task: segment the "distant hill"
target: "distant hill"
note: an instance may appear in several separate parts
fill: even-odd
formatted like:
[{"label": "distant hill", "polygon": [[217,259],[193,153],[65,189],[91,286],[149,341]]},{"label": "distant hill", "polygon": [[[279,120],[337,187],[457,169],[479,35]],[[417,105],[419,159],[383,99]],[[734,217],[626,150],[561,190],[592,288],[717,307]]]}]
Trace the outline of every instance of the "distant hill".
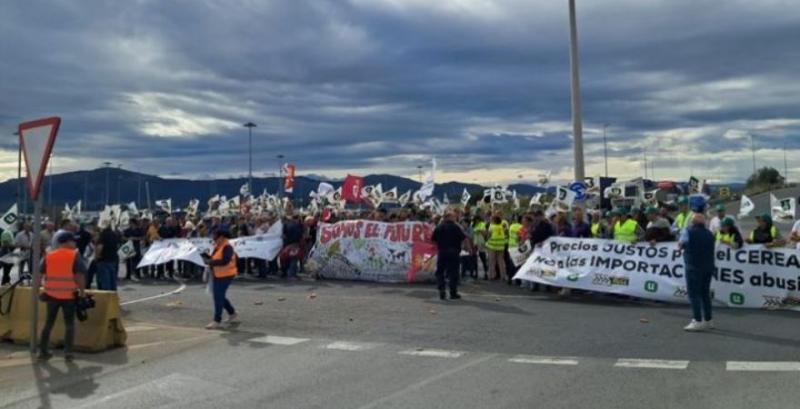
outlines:
[{"label": "distant hill", "polygon": [[[81,199],[84,210],[98,210],[106,203],[106,193],[110,203],[121,203],[136,202],[140,208],[147,208],[148,190],[151,205],[156,200],[171,198],[174,207],[183,207],[192,199],[196,198],[200,200],[202,209],[208,198],[217,194],[233,197],[237,195],[241,186],[246,183],[247,178],[236,178],[207,180],[171,179],[115,168],[99,169],[63,173],[52,175],[52,188],[50,187],[51,177],[45,178],[41,192],[45,208],[56,210],[63,208],[65,203],[72,205]],[[408,190],[419,190],[420,183],[411,179],[392,175],[380,174],[365,176],[365,184],[372,185],[380,183],[385,190],[397,187],[400,194]],[[323,177],[298,176],[295,180],[295,198],[304,202],[308,199],[310,192],[317,189],[321,180],[339,188],[342,182]],[[434,195],[440,198],[446,193],[452,201],[457,200],[465,189],[474,195],[484,189],[482,185],[456,182],[447,182],[436,185]],[[16,201],[19,183],[17,179],[13,179],[0,183],[0,211],[3,211]],[[282,179],[275,177],[253,177],[253,193],[258,196],[265,189],[272,194],[282,186]],[[536,186],[524,184],[515,184],[508,187],[522,196],[530,196],[545,189]],[[27,212],[32,212],[33,204],[27,203]],[[108,193],[105,187],[108,182]]]}]

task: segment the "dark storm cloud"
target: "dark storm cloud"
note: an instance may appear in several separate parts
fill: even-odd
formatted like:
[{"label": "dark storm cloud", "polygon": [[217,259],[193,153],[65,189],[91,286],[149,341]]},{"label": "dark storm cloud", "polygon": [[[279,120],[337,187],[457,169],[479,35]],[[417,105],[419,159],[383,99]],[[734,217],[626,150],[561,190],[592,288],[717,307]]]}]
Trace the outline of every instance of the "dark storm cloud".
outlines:
[{"label": "dark storm cloud", "polygon": [[[245,121],[256,121],[253,149],[259,172],[270,172],[279,153],[314,173],[341,173],[351,169],[412,172],[433,154],[452,172],[501,166],[563,169],[571,142],[566,9],[560,2],[511,0],[492,2],[359,1],[138,1],[126,2],[4,2],[0,7],[0,72],[0,128],[11,130],[21,120],[58,112],[64,119],[58,155],[76,159],[75,166],[88,167],[109,159],[134,169],[165,174],[203,175],[241,172],[247,153]],[[652,2],[612,0],[579,4],[582,75],[587,151],[590,161],[601,154],[601,126],[610,123],[611,156],[623,161],[638,158],[645,145],[671,159],[683,154],[681,137],[709,154],[749,150],[748,137],[722,138],[731,129],[754,135],[763,149],[783,147],[783,137],[800,133],[797,104],[800,25],[800,8],[779,2],[707,4],[688,0]],[[788,147],[800,150],[800,138],[788,138]],[[1,147],[13,148],[13,141],[3,138]],[[734,166],[730,176],[743,176]]]}]

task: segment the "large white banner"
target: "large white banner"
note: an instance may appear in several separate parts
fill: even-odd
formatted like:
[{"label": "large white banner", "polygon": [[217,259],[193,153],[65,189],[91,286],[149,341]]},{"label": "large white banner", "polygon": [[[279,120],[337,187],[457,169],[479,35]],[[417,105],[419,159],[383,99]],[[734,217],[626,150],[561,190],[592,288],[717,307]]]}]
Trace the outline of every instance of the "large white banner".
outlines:
[{"label": "large white banner", "polygon": [[[420,222],[409,222],[387,223],[364,220],[350,220],[331,224],[322,223],[319,227],[316,244],[306,268],[324,278],[386,282],[405,282],[411,265],[413,242],[429,242],[433,229],[433,225]],[[433,278],[430,271],[422,270],[416,277],[415,281],[429,281]]]},{"label": "large white banner", "polygon": [[[591,239],[550,238],[541,247],[537,247],[516,275],[516,279],[527,280],[554,286],[628,295],[642,298],[673,302],[688,302],[683,255],[676,242],[663,243],[652,246],[648,244],[628,244],[611,240]],[[800,251],[792,249],[768,249],[758,245],[747,246],[737,251],[725,245],[718,245],[715,254],[716,270],[711,285],[714,304],[734,307],[800,310]]]},{"label": "large white banner", "polygon": [[[210,238],[192,238],[190,239],[174,239],[160,240],[153,243],[143,256],[137,268],[165,263],[177,260],[184,260],[202,266],[206,266],[201,254],[210,254],[215,246]],[[283,247],[283,242],[280,227],[263,234],[229,240],[238,258],[252,258],[270,260],[274,259]]]}]

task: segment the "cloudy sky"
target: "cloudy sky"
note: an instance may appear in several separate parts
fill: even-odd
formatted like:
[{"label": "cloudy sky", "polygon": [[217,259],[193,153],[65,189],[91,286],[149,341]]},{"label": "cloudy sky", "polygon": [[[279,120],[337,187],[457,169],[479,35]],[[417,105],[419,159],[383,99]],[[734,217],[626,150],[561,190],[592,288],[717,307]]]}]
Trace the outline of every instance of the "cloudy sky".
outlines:
[{"label": "cloudy sky", "polygon": [[[296,163],[300,174],[392,173],[416,177],[417,166],[437,157],[441,180],[492,182],[533,179],[547,170],[564,180],[572,174],[567,0],[195,0],[65,1],[11,0],[0,3],[0,165],[0,180],[16,175],[16,142],[12,134],[20,121],[56,114],[64,118],[55,156],[56,171],[93,168],[108,160],[128,169],[177,177],[204,178],[247,173],[247,120],[259,124],[252,137],[256,175],[276,173],[279,153]],[[783,171],[783,147],[786,142],[790,179],[800,179],[800,5],[795,0],[598,0],[577,2],[588,176],[603,173],[603,124],[608,124],[609,173],[626,178],[642,175],[644,148],[654,177],[683,179],[692,173],[714,180],[744,180],[751,171],[751,135],[755,143],[758,166],[771,165]]]}]

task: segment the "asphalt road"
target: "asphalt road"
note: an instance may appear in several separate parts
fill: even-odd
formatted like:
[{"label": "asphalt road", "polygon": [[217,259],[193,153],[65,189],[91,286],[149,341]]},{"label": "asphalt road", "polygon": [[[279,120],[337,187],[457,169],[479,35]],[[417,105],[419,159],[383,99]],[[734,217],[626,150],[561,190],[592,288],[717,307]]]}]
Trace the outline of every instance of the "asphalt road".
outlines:
[{"label": "asphalt road", "polygon": [[70,366],[58,359],[45,366],[25,362],[23,348],[1,344],[0,349],[17,360],[17,366],[0,363],[0,407],[17,408],[262,408],[606,408],[796,408],[800,393],[800,331],[797,312],[719,309],[715,319],[718,329],[708,333],[686,333],[681,330],[689,316],[686,306],[634,302],[598,295],[582,295],[565,300],[496,283],[465,284],[461,301],[439,302],[433,289],[422,285],[385,285],[345,282],[297,282],[238,280],[229,294],[244,321],[238,326],[222,332],[200,330],[210,319],[211,301],[201,285],[189,284],[180,294],[151,298],[177,289],[178,283],[127,283],[120,292],[124,302],[148,299],[123,306],[133,340],[129,348],[93,355],[82,355]]}]

